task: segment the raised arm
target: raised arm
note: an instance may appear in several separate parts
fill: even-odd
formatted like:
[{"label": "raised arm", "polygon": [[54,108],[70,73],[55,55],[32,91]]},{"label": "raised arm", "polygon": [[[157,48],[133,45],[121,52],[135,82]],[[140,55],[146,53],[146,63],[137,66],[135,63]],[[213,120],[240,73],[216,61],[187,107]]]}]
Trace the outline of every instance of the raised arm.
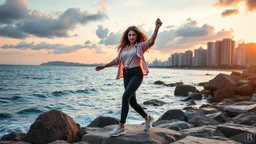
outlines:
[{"label": "raised arm", "polygon": [[155,28],[153,33],[150,39],[149,40],[149,44],[151,47],[154,43],[158,33],[158,31],[162,24],[162,22],[158,17],[155,23]]}]

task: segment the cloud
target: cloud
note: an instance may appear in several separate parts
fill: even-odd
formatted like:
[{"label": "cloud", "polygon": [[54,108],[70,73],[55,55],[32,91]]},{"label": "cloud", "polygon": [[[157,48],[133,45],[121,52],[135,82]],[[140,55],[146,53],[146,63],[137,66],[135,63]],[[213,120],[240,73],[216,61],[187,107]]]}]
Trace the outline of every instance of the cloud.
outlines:
[{"label": "cloud", "polygon": [[239,13],[238,9],[227,9],[221,13],[222,17],[233,15],[238,14]]},{"label": "cloud", "polygon": [[247,10],[250,11],[256,11],[256,1],[254,0],[247,0],[246,2]]},{"label": "cloud", "polygon": [[200,45],[205,44],[210,41],[214,41],[219,40],[225,38],[233,38],[232,34],[233,30],[227,31],[229,30],[223,30],[216,32],[215,31],[214,27],[208,24],[205,24],[201,26],[198,26],[197,21],[190,19],[186,19],[188,20],[184,24],[180,26],[175,29],[167,30],[159,33],[155,44],[155,49],[160,49],[165,52],[175,49],[184,49],[191,48],[197,45]]},{"label": "cloud", "polygon": [[84,25],[89,23],[106,19],[108,17],[104,13],[100,12],[92,14],[87,11],[83,11],[78,8],[70,8],[58,15],[50,13],[51,14],[44,13],[38,10],[28,11],[27,5],[25,0],[18,1],[16,0],[6,0],[5,4],[0,5],[0,36],[7,37],[23,39],[32,36],[49,38],[60,37],[70,37],[69,32],[75,29],[77,25]]},{"label": "cloud", "polygon": [[[233,38],[233,30],[225,30],[215,31],[214,27],[208,24],[204,24],[201,26],[199,26],[197,21],[191,19],[187,19],[184,24],[181,25],[177,27],[159,32],[157,38],[155,42],[154,49],[159,50],[163,52],[168,52],[175,49],[185,49],[192,48],[197,45],[200,45],[205,44],[210,41],[214,41],[223,39],[224,38]],[[108,36],[101,40],[99,43],[107,46],[110,45],[117,45],[122,35],[122,33],[121,32],[115,33],[111,32]],[[139,25],[138,28],[142,31],[150,38],[152,34],[152,30],[146,30],[141,27],[144,25]]]},{"label": "cloud", "polygon": [[29,11],[27,7],[27,3],[26,0],[6,0],[4,4],[2,5],[0,5],[0,24],[9,24],[17,20],[19,20],[26,17],[27,16]]},{"label": "cloud", "polygon": [[87,44],[91,44],[91,42],[92,41],[88,40],[85,42],[85,46]]},{"label": "cloud", "polygon": [[19,24],[16,24],[12,25],[0,25],[0,36],[5,37],[9,37],[14,38],[23,39],[29,36],[29,35],[20,29],[18,27]]},{"label": "cloud", "polygon": [[[245,2],[246,7],[246,11],[252,11],[250,12],[256,11],[256,1],[254,0],[217,0],[219,1],[214,4],[212,4],[216,7],[228,7],[229,9],[222,12],[222,14],[221,14],[223,17],[228,16],[235,14],[237,14],[240,12],[237,9],[239,3],[243,2],[244,4]],[[233,9],[230,9],[231,8]]]},{"label": "cloud", "polygon": [[112,32],[105,38],[100,40],[99,44],[103,44],[107,46],[116,45],[118,44],[121,38],[122,34],[121,32],[117,32],[117,33]]},{"label": "cloud", "polygon": [[99,0],[98,5],[99,5],[101,9],[99,10],[102,12],[106,11],[107,7],[107,0]]},{"label": "cloud", "polygon": [[98,29],[96,31],[96,35],[101,39],[105,38],[108,34],[109,32],[108,28],[106,28],[104,29],[102,25],[98,25]]},{"label": "cloud", "polygon": [[0,47],[3,49],[17,49],[24,50],[28,49],[35,50],[43,50],[41,49],[47,50],[51,53],[56,54],[61,54],[74,52],[80,49],[86,48],[89,49],[94,49],[96,53],[102,53],[101,48],[99,48],[96,44],[92,44],[87,42],[83,45],[78,45],[80,44],[69,46],[68,46],[61,44],[49,44],[45,42],[37,43],[39,44],[34,44],[34,42],[30,43],[26,43],[25,41],[22,41],[16,45],[11,45],[5,44]]},{"label": "cloud", "polygon": [[220,7],[235,6],[239,4],[241,2],[246,0],[218,0],[218,2],[214,4],[214,6],[219,7]]},{"label": "cloud", "polygon": [[173,25],[169,25],[164,28],[171,29],[176,27]]},{"label": "cloud", "polygon": [[34,42],[30,43],[25,43],[27,42],[23,41],[21,42],[16,45],[8,45],[6,44],[1,47],[1,48],[5,49],[10,48],[23,49],[27,49],[33,46],[34,44]]}]

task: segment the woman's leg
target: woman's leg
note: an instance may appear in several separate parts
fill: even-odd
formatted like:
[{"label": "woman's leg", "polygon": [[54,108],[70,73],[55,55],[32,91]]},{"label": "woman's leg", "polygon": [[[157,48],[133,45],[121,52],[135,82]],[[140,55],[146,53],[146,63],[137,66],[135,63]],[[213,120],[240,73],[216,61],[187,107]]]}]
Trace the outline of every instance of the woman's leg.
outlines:
[{"label": "woman's leg", "polygon": [[146,118],[147,116],[147,114],[143,109],[137,102],[136,97],[136,93],[134,93],[134,94],[130,99],[130,103],[131,107],[133,107],[135,111],[139,113],[143,118]]},{"label": "woman's leg", "polygon": [[139,74],[136,74],[131,77],[127,77],[124,79],[125,91],[122,98],[122,104],[121,115],[121,119],[120,123],[124,124],[126,122],[126,118],[129,110],[129,101],[131,97],[135,94],[135,92],[139,87],[142,82],[143,78],[143,75]]}]

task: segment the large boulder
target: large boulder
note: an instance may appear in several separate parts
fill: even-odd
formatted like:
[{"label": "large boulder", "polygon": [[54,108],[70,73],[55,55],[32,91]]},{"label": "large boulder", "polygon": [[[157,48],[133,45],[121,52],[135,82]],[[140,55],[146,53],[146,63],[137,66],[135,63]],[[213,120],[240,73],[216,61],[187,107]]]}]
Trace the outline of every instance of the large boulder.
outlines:
[{"label": "large boulder", "polygon": [[219,125],[217,126],[217,130],[221,131],[225,136],[229,138],[238,142],[245,143],[246,141],[246,137],[248,134],[253,137],[254,137],[253,140],[255,143],[256,129],[256,128],[251,126],[242,125],[238,124],[226,123],[227,124]]},{"label": "large boulder", "polygon": [[218,74],[214,79],[210,80],[208,84],[207,85],[206,84],[204,88],[206,89],[213,90],[213,91],[216,90],[226,87],[232,87],[236,86],[236,83],[234,81],[229,75],[225,74]]},{"label": "large boulder", "polygon": [[252,124],[256,123],[256,112],[251,112],[247,113],[244,113],[240,114],[233,118],[232,119],[233,122],[239,124],[250,125],[254,125]]},{"label": "large boulder", "polygon": [[167,103],[156,99],[151,99],[151,100],[143,102],[144,105],[150,105],[157,106],[161,106]]},{"label": "large boulder", "polygon": [[230,139],[223,137],[217,137],[203,138],[191,136],[189,136],[185,137],[185,138],[175,142],[172,144],[241,144],[239,143],[238,143]]},{"label": "large boulder", "polygon": [[118,124],[119,122],[119,120],[115,118],[111,117],[100,116],[98,117],[91,122],[87,127],[101,127],[101,128],[108,125]]},{"label": "large boulder", "polygon": [[193,126],[197,127],[205,125],[217,125],[221,123],[204,115],[197,115],[195,116],[190,120],[188,122],[192,124],[193,124]]},{"label": "large boulder", "polygon": [[22,141],[22,140],[26,135],[26,133],[18,132],[12,132],[8,134],[1,137],[0,141]]},{"label": "large boulder", "polygon": [[236,95],[234,91],[233,92],[232,88],[228,87],[223,88],[219,89],[214,92],[214,96],[212,100],[210,101],[213,102],[219,102],[224,99],[227,98],[234,98]]},{"label": "large boulder", "polygon": [[251,96],[253,93],[253,87],[249,84],[244,84],[240,86],[234,88],[234,90],[237,95],[247,96]]},{"label": "large boulder", "polygon": [[253,112],[255,112],[256,110],[256,102],[253,102],[246,101],[242,102],[238,102],[231,105],[226,106],[223,108],[226,113],[232,116],[235,116],[242,113]]},{"label": "large boulder", "polygon": [[188,92],[198,92],[198,91],[195,87],[190,85],[186,85],[182,84],[183,85],[177,85],[175,88],[174,95],[177,96],[187,96],[188,94]]},{"label": "large boulder", "polygon": [[189,136],[202,137],[206,138],[214,136],[224,136],[220,131],[216,130],[216,126],[208,125],[203,125],[203,126],[191,128],[189,129],[185,129],[178,131],[182,134],[186,136]]},{"label": "large boulder", "polygon": [[35,121],[30,127],[29,131],[24,139],[26,142],[38,144],[43,144],[52,142],[58,140],[64,140],[68,142],[80,141],[81,137],[82,137],[80,125],[74,122],[74,121],[71,117],[64,113],[60,111],[56,110],[52,110],[39,115],[38,117]]},{"label": "large boulder", "polygon": [[159,119],[156,121],[165,120],[170,120],[175,119],[183,121],[186,119],[185,113],[181,110],[179,109],[172,109],[167,111],[162,115],[161,115]]},{"label": "large boulder", "polygon": [[91,129],[93,130],[88,129],[88,134],[83,135],[82,141],[87,141],[87,142],[91,144],[138,144],[155,143],[160,144],[167,143],[171,143],[181,139],[185,137],[180,134],[180,133],[176,131],[163,128],[158,128],[154,127],[147,132],[144,131],[144,127],[141,125],[131,125],[127,124],[126,126],[125,124],[126,133],[125,135],[117,137],[112,138],[109,134],[115,127],[115,125],[109,126],[107,126],[103,128],[97,128]]},{"label": "large boulder", "polygon": [[188,129],[192,127],[186,122],[182,121],[177,121],[179,122],[167,123],[156,126],[160,128],[165,128],[173,130],[179,131],[183,129]]}]

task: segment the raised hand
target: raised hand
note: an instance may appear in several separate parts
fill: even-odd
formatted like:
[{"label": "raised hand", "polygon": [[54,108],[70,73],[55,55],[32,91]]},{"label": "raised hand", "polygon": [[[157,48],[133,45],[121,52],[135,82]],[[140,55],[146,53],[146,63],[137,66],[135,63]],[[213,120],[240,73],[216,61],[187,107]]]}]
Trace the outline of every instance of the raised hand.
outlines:
[{"label": "raised hand", "polygon": [[162,22],[158,17],[155,23],[155,24],[157,28],[161,27],[162,23]]}]

